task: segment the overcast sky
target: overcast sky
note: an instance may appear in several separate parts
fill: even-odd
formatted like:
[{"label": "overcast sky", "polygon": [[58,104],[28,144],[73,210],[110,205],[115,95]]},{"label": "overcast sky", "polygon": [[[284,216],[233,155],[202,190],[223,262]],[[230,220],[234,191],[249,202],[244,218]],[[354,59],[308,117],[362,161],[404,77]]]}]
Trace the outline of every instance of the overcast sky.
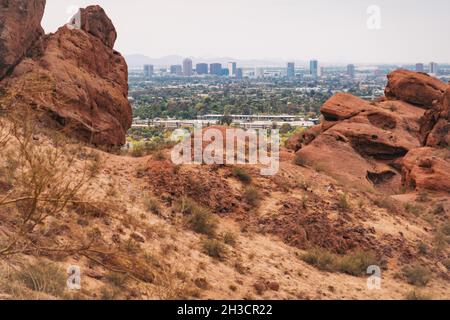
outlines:
[{"label": "overcast sky", "polygon": [[[96,4],[101,5],[113,21],[118,32],[117,50],[125,54],[139,53],[155,58],[167,55],[214,57],[230,56],[240,59],[260,59],[275,58],[305,60],[316,58],[324,62],[384,62],[388,63],[411,62],[450,62],[450,44],[448,40],[450,28],[450,0],[251,0],[86,0],[48,0],[43,23],[46,32],[53,32],[67,21],[73,8]],[[381,10],[381,29],[369,29],[366,21],[373,16],[371,27],[377,26],[376,14],[367,15],[367,7],[377,5]]]}]

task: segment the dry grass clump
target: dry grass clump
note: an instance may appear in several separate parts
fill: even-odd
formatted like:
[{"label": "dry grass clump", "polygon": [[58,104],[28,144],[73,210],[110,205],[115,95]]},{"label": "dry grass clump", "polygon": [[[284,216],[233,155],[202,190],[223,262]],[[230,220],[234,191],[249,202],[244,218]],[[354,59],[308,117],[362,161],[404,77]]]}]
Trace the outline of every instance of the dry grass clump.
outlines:
[{"label": "dry grass clump", "polygon": [[245,189],[243,194],[243,198],[246,203],[252,207],[257,207],[260,205],[262,198],[262,196],[259,190],[259,189],[254,186],[250,186]]},{"label": "dry grass clump", "polygon": [[339,195],[337,204],[340,209],[344,211],[348,211],[351,207],[350,203],[348,199],[348,195],[345,193]]},{"label": "dry grass clump", "polygon": [[144,205],[146,209],[147,210],[152,213],[156,215],[160,215],[162,212],[162,208],[159,202],[156,198],[149,196],[145,197],[144,198]]},{"label": "dry grass clump", "polygon": [[187,198],[182,199],[181,207],[182,213],[186,215],[186,222],[190,229],[198,233],[206,235],[212,238],[216,236],[217,224],[217,220],[215,216],[210,212],[210,210],[202,206],[201,206],[191,199]]},{"label": "dry grass clump", "polygon": [[223,260],[226,258],[227,250],[223,243],[217,240],[213,239],[208,239],[203,242],[203,249],[206,254],[211,257],[219,260]]},{"label": "dry grass clump", "polygon": [[61,270],[56,264],[49,262],[44,262],[31,263],[26,265],[16,273],[16,278],[28,288],[34,291],[48,294],[55,297],[61,297],[63,294],[66,287],[66,282],[68,277],[66,273]]}]

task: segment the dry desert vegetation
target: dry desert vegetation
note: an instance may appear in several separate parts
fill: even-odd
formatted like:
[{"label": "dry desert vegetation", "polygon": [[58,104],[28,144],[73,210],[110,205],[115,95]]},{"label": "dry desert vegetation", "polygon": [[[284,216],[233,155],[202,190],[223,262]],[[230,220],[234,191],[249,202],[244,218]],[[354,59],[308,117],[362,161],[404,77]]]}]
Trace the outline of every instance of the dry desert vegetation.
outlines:
[{"label": "dry desert vegetation", "polygon": [[[321,124],[291,138],[281,147],[279,172],[274,176],[261,176],[258,165],[174,165],[170,158],[171,145],[163,144],[141,154],[123,152],[120,148],[131,124],[132,110],[127,98],[127,68],[123,57],[113,49],[117,31],[101,7],[93,6],[81,10],[81,27],[63,26],[56,33],[44,35],[40,24],[45,4],[44,0],[19,0],[0,7],[0,140],[0,299],[449,299],[450,183],[450,90],[447,84],[425,74],[399,70],[389,75],[386,96],[376,101],[366,101],[347,94],[337,94],[323,105]],[[368,287],[368,266],[378,266],[381,270],[381,287],[376,289]],[[66,283],[75,266],[80,272],[81,287],[77,290]],[[23,34],[22,38],[6,36],[14,31]]]}]

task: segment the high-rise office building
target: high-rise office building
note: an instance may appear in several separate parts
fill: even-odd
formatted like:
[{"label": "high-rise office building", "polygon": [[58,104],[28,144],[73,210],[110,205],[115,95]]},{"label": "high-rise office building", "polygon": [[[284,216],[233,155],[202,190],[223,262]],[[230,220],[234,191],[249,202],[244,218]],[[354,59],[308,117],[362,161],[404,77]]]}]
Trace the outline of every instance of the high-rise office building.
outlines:
[{"label": "high-rise office building", "polygon": [[196,64],[196,73],[200,75],[207,74],[208,74],[208,64],[204,63],[200,63]]},{"label": "high-rise office building", "polygon": [[243,69],[241,68],[237,68],[236,71],[236,79],[240,80],[243,79]]},{"label": "high-rise office building", "polygon": [[216,75],[220,76],[222,73],[222,65],[219,63],[213,63],[211,64],[210,65],[210,74],[215,75]]},{"label": "high-rise office building", "polygon": [[192,76],[193,68],[193,64],[191,59],[187,58],[183,60],[183,75],[187,77],[188,77]]},{"label": "high-rise office building", "polygon": [[295,78],[295,64],[294,62],[291,62],[287,63],[287,78],[291,78],[289,79]]},{"label": "high-rise office building", "polygon": [[439,71],[438,66],[438,64],[434,62],[431,62],[430,65],[430,73],[434,75],[438,75]]},{"label": "high-rise office building", "polygon": [[264,78],[265,70],[262,68],[255,68],[255,77],[258,78]]},{"label": "high-rise office building", "polygon": [[315,79],[316,77],[317,79],[319,70],[318,65],[318,61],[316,60],[311,60],[310,63],[310,75],[312,75]]},{"label": "high-rise office building", "polygon": [[355,66],[353,64],[349,64],[347,67],[347,75],[352,78],[355,76]]},{"label": "high-rise office building", "polygon": [[424,72],[424,64],[422,63],[417,63],[415,67],[415,71],[418,72]]},{"label": "high-rise office building", "polygon": [[152,65],[144,65],[144,77],[148,79],[149,78],[153,77],[154,71],[154,66]]},{"label": "high-rise office building", "polygon": [[235,62],[229,62],[228,64],[229,76],[231,77],[235,77],[236,75],[237,63]]},{"label": "high-rise office building", "polygon": [[182,75],[182,66],[180,65],[171,65],[170,68],[170,73],[174,75]]}]

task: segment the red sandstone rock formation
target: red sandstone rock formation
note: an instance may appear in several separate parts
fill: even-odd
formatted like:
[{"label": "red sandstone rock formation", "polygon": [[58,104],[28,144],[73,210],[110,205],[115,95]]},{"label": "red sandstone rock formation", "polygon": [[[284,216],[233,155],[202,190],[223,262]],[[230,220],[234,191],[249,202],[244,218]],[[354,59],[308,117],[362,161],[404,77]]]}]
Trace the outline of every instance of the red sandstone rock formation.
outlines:
[{"label": "red sandstone rock formation", "polygon": [[126,133],[131,125],[132,112],[128,99],[128,76],[126,62],[120,54],[112,49],[116,38],[116,32],[110,20],[99,6],[92,6],[81,10],[81,29],[62,27],[55,33],[43,37],[36,43],[32,54],[16,66],[11,76],[4,79],[3,84],[7,92],[16,91],[21,93],[21,102],[27,105],[47,112],[59,127],[71,135],[79,138],[84,141],[97,145],[114,146],[124,144]]},{"label": "red sandstone rock formation", "polygon": [[40,24],[43,16],[45,4],[45,0],[0,0],[0,80],[6,76],[25,56],[34,43],[45,33]]},{"label": "red sandstone rock formation", "polygon": [[[288,140],[287,146],[297,151],[297,156],[303,159],[302,162],[329,173],[346,184],[354,184],[365,187],[374,186],[389,192],[398,192],[403,185],[415,189],[426,189],[449,192],[449,176],[443,173],[448,165],[448,157],[443,154],[444,150],[421,148],[424,143],[428,146],[447,148],[449,144],[450,92],[446,84],[427,75],[399,69],[388,76],[389,81],[386,91],[386,98],[376,102],[368,102],[347,94],[338,94],[329,99],[321,109],[324,119],[322,124]],[[431,166],[426,170],[419,170],[424,161]]]},{"label": "red sandstone rock formation", "polygon": [[446,85],[439,80],[424,73],[419,73],[406,70],[397,70],[388,75],[388,84],[385,90],[386,97],[393,99],[401,100],[412,104],[421,106],[427,109],[431,108],[434,104],[439,102],[446,89]]}]

